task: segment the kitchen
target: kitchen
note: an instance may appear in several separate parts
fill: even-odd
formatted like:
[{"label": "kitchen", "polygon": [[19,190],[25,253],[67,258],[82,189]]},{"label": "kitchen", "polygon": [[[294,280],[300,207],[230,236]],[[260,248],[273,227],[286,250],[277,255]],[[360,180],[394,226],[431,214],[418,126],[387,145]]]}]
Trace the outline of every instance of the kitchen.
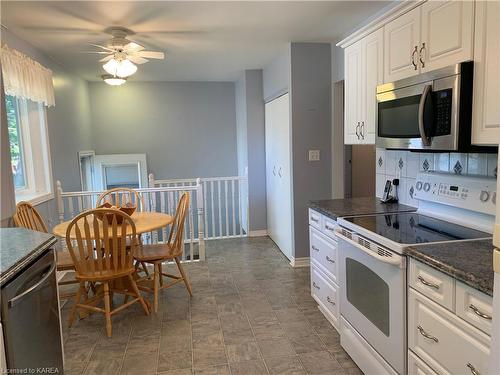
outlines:
[{"label": "kitchen", "polygon": [[[48,98],[38,99],[36,109],[16,90],[8,92],[2,125],[2,227],[25,227],[0,229],[2,302],[0,372],[37,367],[70,374],[441,374],[500,374],[500,237],[500,208],[496,205],[500,111],[500,2],[474,1],[209,2],[205,4],[189,2],[2,2],[2,55],[39,64],[44,74],[51,70]],[[86,280],[75,289],[77,251],[70,252],[79,236],[70,230],[87,211],[111,209],[100,205],[101,196],[123,188],[136,197],[131,216],[139,239],[134,260],[129,271],[139,291]],[[186,223],[180,258],[148,258],[140,249],[165,245],[175,223]],[[127,77],[96,73],[112,59],[140,62]],[[43,180],[45,198],[27,199],[33,207],[23,206],[19,185]],[[17,152],[39,138],[25,124],[38,118],[48,148]],[[175,219],[185,193],[191,199],[181,221]],[[3,77],[18,74],[2,61]],[[88,258],[100,253],[95,245],[88,247]],[[17,125],[20,142],[10,135]],[[33,211],[23,220],[22,206]],[[178,270],[171,283],[162,281]],[[39,338],[26,344],[28,334]]]}]

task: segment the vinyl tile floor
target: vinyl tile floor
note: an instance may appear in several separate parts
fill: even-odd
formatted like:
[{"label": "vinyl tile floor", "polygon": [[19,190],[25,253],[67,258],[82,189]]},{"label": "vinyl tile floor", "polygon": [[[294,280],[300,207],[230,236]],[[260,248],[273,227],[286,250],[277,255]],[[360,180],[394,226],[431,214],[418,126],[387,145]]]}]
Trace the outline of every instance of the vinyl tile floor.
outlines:
[{"label": "vinyl tile floor", "polygon": [[[94,314],[82,320],[76,319],[72,328],[68,328],[67,319],[73,301],[68,301],[63,308],[63,332],[67,375],[82,374],[90,375],[125,374],[143,375],[154,374],[170,375],[209,374],[257,375],[264,374],[363,374],[340,346],[340,337],[318,309],[310,294],[309,268],[291,268],[288,261],[268,237],[212,240],[206,243],[206,262],[184,264],[195,294],[190,298],[182,283],[161,292],[159,311],[146,316],[138,303],[112,317],[113,337],[108,339],[105,334],[105,322],[102,314]],[[116,295],[114,303],[119,304],[123,297]]]}]

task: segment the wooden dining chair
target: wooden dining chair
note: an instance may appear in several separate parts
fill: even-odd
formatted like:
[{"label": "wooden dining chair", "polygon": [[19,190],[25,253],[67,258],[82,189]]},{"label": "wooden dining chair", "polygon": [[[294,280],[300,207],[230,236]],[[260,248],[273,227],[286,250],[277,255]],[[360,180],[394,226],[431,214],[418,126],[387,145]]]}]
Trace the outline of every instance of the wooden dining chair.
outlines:
[{"label": "wooden dining chair", "polygon": [[[150,276],[138,280],[138,284],[141,289],[153,293],[154,297],[154,311],[158,312],[158,301],[159,291],[180,282],[184,282],[190,296],[192,296],[192,290],[186,274],[181,264],[180,259],[184,250],[184,225],[189,205],[189,193],[184,193],[181,197],[178,203],[173,223],[169,235],[168,242],[159,244],[147,245],[141,245],[136,250],[135,259],[142,263],[152,264],[154,268],[152,280]],[[174,260],[177,265],[180,275],[174,275],[162,272],[162,262]],[[174,280],[169,283],[164,285],[163,277],[167,277]],[[152,281],[153,286],[152,288],[145,285],[147,281]]]},{"label": "wooden dining chair", "polygon": [[[133,256],[137,245],[135,224],[129,215],[115,209],[100,208],[87,211],[82,213],[73,219],[67,229],[66,240],[68,248],[76,268],[76,278],[80,283],[80,287],[75,298],[75,302],[69,317],[69,324],[71,328],[77,308],[103,313],[105,315],[107,336],[111,338],[112,332],[111,316],[136,302],[141,304],[146,314],[149,314],[149,310],[142,296],[132,275],[135,271]],[[111,301],[110,294],[115,293],[134,297],[133,299],[111,310]],[[89,300],[85,295],[85,282],[93,282],[96,286],[96,294]],[[119,280],[128,284],[126,288],[116,288],[114,282]],[[104,301],[104,308],[95,306],[102,300]]]},{"label": "wooden dining chair", "polygon": [[[43,219],[37,210],[29,202],[21,201],[16,206],[16,211],[13,217],[16,226],[41,232],[47,233],[47,227]],[[57,271],[74,271],[75,269],[74,264],[68,251],[56,251]],[[74,280],[58,281],[59,286],[79,283],[75,278]],[[60,298],[66,298],[74,295],[74,293],[60,294]]]},{"label": "wooden dining chair", "polygon": [[97,208],[106,202],[108,202],[114,206],[123,206],[128,203],[131,203],[137,207],[137,211],[141,212],[145,210],[145,205],[143,197],[140,193],[133,189],[121,187],[120,188],[116,188],[105,191],[98,196],[96,203],[96,208]]}]

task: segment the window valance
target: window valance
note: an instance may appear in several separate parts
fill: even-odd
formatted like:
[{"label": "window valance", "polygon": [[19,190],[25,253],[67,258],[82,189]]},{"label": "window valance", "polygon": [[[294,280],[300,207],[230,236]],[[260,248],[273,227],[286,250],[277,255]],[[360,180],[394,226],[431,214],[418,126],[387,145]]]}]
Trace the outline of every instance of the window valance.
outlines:
[{"label": "window valance", "polygon": [[51,106],[55,105],[54,90],[52,78],[52,71],[19,51],[9,48],[6,44],[1,47],[1,62],[5,94],[27,99],[37,102],[42,103],[47,106]]}]

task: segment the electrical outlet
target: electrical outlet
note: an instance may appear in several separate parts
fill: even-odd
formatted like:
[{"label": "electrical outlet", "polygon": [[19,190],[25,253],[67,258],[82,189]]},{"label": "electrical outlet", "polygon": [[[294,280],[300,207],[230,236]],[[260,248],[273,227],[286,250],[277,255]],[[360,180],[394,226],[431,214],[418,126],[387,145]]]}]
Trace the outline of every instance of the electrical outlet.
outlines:
[{"label": "electrical outlet", "polygon": [[319,161],[320,159],[320,150],[309,150],[309,161]]}]

